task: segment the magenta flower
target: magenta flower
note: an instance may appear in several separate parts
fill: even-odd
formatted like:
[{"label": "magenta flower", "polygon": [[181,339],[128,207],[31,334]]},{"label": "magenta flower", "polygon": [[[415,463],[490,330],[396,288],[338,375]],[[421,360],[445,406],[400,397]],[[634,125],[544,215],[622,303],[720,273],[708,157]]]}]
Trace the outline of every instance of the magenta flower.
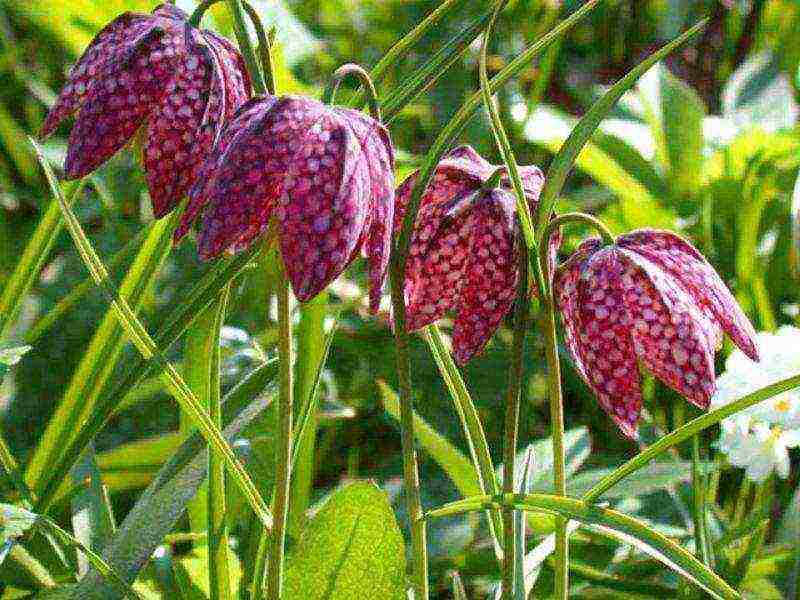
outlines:
[{"label": "magenta flower", "polygon": [[[450,311],[456,312],[453,336],[453,348],[456,361],[462,366],[484,347],[514,303],[518,276],[518,253],[515,197],[505,174],[497,187],[487,189],[485,185],[498,167],[487,162],[471,146],[462,146],[448,153],[437,166],[434,176],[422,198],[412,234],[404,284],[407,330],[413,331],[433,323]],[[519,167],[527,199],[534,213],[545,178],[539,167]],[[398,231],[417,176],[415,172],[407,178],[398,189],[394,226]],[[555,235],[552,253],[554,257],[560,240]]]},{"label": "magenta flower", "polygon": [[714,355],[721,343],[723,330],[752,360],[758,360],[753,327],[719,276],[697,249],[681,237],[667,231],[639,230],[619,237],[614,245],[602,246],[598,238],[587,239],[557,272],[554,291],[564,321],[566,343],[578,371],[598,398],[601,405],[627,436],[635,438],[642,400],[638,365],[639,361],[659,379],[700,408],[706,409],[715,387]]},{"label": "magenta flower", "polygon": [[168,3],[155,9],[152,14],[124,13],[104,28],[96,37],[72,69],[67,83],[47,117],[41,131],[42,138],[48,136],[65,119],[77,112],[77,117],[70,135],[65,167],[67,179],[80,178],[93,171],[126,144],[145,122],[143,161],[155,215],[160,218],[174,208],[197,178],[199,168],[218,136],[222,125],[251,94],[250,81],[241,57],[228,41],[211,32],[198,30],[190,25],[184,12]]},{"label": "magenta flower", "polygon": [[176,241],[183,237],[199,214],[204,209],[198,240],[199,255],[205,260],[246,248],[266,229],[272,216],[276,218],[284,263],[296,296],[302,301],[310,300],[342,273],[360,251],[368,258],[371,308],[377,310],[387,272],[391,239],[391,216],[394,210],[394,153],[388,132],[379,122],[357,111],[330,106],[303,97],[285,96],[256,98],[243,106],[226,127],[217,146],[205,164],[199,182],[190,192],[190,203],[176,232]]}]

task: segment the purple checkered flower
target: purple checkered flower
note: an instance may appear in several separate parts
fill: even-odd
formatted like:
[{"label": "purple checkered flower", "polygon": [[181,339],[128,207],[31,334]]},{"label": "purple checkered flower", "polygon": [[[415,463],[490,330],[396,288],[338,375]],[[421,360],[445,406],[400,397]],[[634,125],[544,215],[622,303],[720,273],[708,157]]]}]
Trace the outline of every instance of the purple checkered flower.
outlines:
[{"label": "purple checkered flower", "polygon": [[706,409],[715,388],[714,354],[721,344],[723,330],[745,354],[754,360],[759,360],[752,326],[721,278],[696,248],[683,238],[667,231],[639,230],[619,237],[613,245],[603,246],[597,238],[587,239],[558,271],[554,290],[565,328],[565,340],[578,371],[598,398],[601,405],[627,436],[635,438],[642,402],[639,362],[663,382],[700,408]]},{"label": "purple checkered flower", "polygon": [[190,201],[176,234],[176,242],[186,233],[195,219],[204,211],[198,239],[199,255],[205,260],[244,249],[263,233],[272,218],[276,219],[284,263],[296,296],[302,301],[310,300],[341,274],[361,251],[368,259],[371,288],[370,304],[373,311],[377,310],[387,273],[391,238],[391,216],[394,210],[394,153],[388,132],[378,121],[358,111],[331,106],[306,98],[293,96],[275,97],[255,98],[242,107],[225,128],[218,144],[203,168],[199,182],[190,192]]},{"label": "purple checkered flower", "polygon": [[67,179],[80,178],[95,170],[120,149],[144,126],[143,162],[155,216],[160,217],[173,210],[196,180],[201,166],[219,134],[223,124],[251,95],[250,81],[241,56],[228,41],[209,31],[202,31],[191,26],[184,12],[169,4],[162,4],[152,14],[124,13],[109,24],[98,34],[70,72],[68,81],[43,124],[40,136],[47,137],[64,119],[78,113],[70,135],[65,168]]}]

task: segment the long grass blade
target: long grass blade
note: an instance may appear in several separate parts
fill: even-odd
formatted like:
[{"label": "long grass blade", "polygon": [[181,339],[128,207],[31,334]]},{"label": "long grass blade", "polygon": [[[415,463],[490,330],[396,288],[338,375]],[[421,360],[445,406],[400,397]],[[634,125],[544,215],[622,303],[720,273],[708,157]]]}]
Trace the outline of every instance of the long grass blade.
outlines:
[{"label": "long grass blade", "polygon": [[716,598],[727,600],[738,600],[741,596],[715,573],[682,547],[640,521],[616,510],[605,508],[567,497],[544,494],[506,495],[491,497],[487,496],[471,498],[451,503],[427,513],[425,519],[454,515],[495,507],[509,506],[517,510],[542,511],[579,521],[585,524],[600,526],[612,531],[625,541],[641,548],[647,547],[650,554],[690,581],[694,583]]},{"label": "long grass blade", "polygon": [[97,283],[108,297],[130,339],[145,359],[154,361],[161,371],[160,375],[183,410],[190,415],[214,451],[221,455],[244,496],[265,527],[270,528],[272,524],[272,516],[267,506],[246,471],[221,433],[211,420],[207,412],[203,410],[198,401],[179,373],[162,355],[159,349],[128,304],[110,284],[107,271],[92,247],[79,222],[65,200],[55,176],[44,158],[37,143],[31,139],[52,191],[58,200],[64,214],[66,224],[87,267]]}]

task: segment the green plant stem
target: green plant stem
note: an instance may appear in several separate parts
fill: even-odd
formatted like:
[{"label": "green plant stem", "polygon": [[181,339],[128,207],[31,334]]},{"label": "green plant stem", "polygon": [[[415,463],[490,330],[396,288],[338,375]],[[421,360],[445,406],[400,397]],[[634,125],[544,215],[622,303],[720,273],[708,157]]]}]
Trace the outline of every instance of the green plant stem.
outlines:
[{"label": "green plant stem", "polygon": [[[503,470],[503,492],[507,494],[515,494],[514,477],[522,381],[524,372],[524,354],[530,304],[528,298],[527,252],[523,245],[522,240],[518,239],[519,250],[518,267],[519,271],[515,313],[513,345],[509,364],[507,388],[505,403],[504,453]],[[515,577],[523,577],[524,573],[515,573],[516,559],[515,539],[517,534],[515,527],[514,511],[510,506],[503,509],[504,553],[502,587],[503,597],[508,600],[513,598],[515,586]]]},{"label": "green plant stem", "polygon": [[[229,568],[229,554],[226,522],[225,465],[216,452],[208,452],[208,484],[207,495],[208,501],[207,516],[209,584],[211,600],[226,600],[230,599],[231,587]],[[207,388],[208,397],[209,417],[218,429],[223,430],[221,398],[220,363],[220,331],[224,323],[230,291],[229,284],[220,295],[215,316],[208,340],[210,347],[208,351],[210,356]]]},{"label": "green plant stem", "polygon": [[426,536],[426,524],[422,519],[423,515],[421,501],[417,457],[414,445],[413,394],[410,371],[409,336],[406,327],[405,304],[403,291],[404,269],[396,259],[392,262],[391,281],[391,292],[394,315],[396,365],[399,383],[401,422],[401,440],[403,460],[406,505],[411,526],[412,548],[412,578],[415,595],[415,600],[429,600],[429,591]]},{"label": "green plant stem", "polygon": [[700,471],[701,467],[700,440],[699,435],[694,435],[692,439],[692,475],[694,532],[696,551],[702,562],[708,566],[712,566],[711,554],[707,536],[706,517],[706,503],[707,479]]},{"label": "green plant stem", "polygon": [[[549,247],[549,235],[543,238],[539,259],[539,269],[543,274],[545,293],[540,296],[542,300],[541,328],[545,341],[547,366],[548,372],[547,376],[553,452],[554,488],[555,495],[566,496],[566,464],[564,444],[564,419],[560,369],[555,320],[555,304],[550,280],[548,251]],[[555,582],[554,599],[559,600],[567,599],[569,591],[569,553],[567,535],[567,520],[562,516],[556,516],[555,524],[554,578]]]},{"label": "green plant stem", "polygon": [[322,102],[326,104],[333,104],[336,92],[342,81],[349,76],[354,76],[362,83],[366,91],[368,103],[372,117],[377,121],[381,121],[381,112],[376,89],[372,80],[368,72],[359,65],[353,63],[349,63],[339,67],[333,74],[322,96]]},{"label": "green plant stem", "polygon": [[240,50],[244,58],[246,66],[251,78],[254,90],[257,95],[262,95],[267,93],[267,86],[247,30],[245,19],[244,9],[242,0],[227,0],[228,6],[232,17],[234,30]]},{"label": "green plant stem", "polygon": [[282,599],[282,583],[284,563],[284,554],[290,487],[290,476],[292,449],[292,406],[293,402],[292,363],[292,338],[289,283],[282,274],[277,288],[279,337],[278,346],[280,365],[279,394],[277,432],[277,442],[275,458],[275,488],[273,500],[273,526],[272,549],[267,577],[267,598],[274,600]]}]

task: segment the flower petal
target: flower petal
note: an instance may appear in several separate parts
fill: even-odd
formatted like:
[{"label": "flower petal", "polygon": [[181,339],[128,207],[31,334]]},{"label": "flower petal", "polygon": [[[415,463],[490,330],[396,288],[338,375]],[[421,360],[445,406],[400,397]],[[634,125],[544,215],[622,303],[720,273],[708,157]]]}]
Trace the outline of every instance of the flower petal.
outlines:
[{"label": "flower petal", "polygon": [[388,269],[392,237],[392,217],[394,213],[395,195],[394,164],[394,149],[388,132],[383,125],[360,112],[347,109],[340,109],[347,117],[349,123],[360,142],[364,160],[368,164],[371,187],[371,198],[365,243],[362,249],[369,262],[370,288],[370,309],[377,313]]},{"label": "flower petal", "polygon": [[369,172],[358,140],[345,120],[335,112],[325,108],[324,112],[298,140],[294,154],[289,161],[280,198],[280,207],[276,213],[281,224],[280,239],[284,263],[295,294],[303,303],[314,297],[343,272],[351,260],[363,233],[371,194]]},{"label": "flower petal", "polygon": [[[253,98],[241,107],[225,125],[216,144],[205,159],[189,192],[189,202],[182,216],[180,224],[174,234],[174,243],[179,242],[187,233],[199,214],[213,196],[224,164],[230,151],[236,147],[238,141],[248,136],[277,102],[277,98],[273,97]],[[227,169],[226,173],[231,174]]]},{"label": "flower petal", "polygon": [[595,392],[602,407],[617,424],[625,435],[635,439],[638,435],[636,430],[642,403],[640,380],[633,343],[630,333],[630,320],[624,307],[624,287],[622,279],[625,270],[614,247],[605,247],[596,252],[586,261],[578,286],[578,312],[580,319],[580,328],[576,348],[586,371],[588,385]]},{"label": "flower petal", "polygon": [[147,115],[161,100],[166,92],[166,82],[170,80],[175,63],[176,48],[185,44],[184,30],[169,31],[159,28],[151,30],[131,52],[106,73],[102,81],[91,87],[90,93],[82,105],[70,136],[65,168],[67,179],[77,179],[91,172],[127,143],[139,127]]},{"label": "flower petal", "polygon": [[77,110],[85,99],[95,82],[103,83],[106,72],[114,70],[121,59],[139,45],[144,36],[151,32],[156,25],[156,20],[148,15],[126,12],[119,16],[103,28],[95,37],[79,59],[71,69],[67,83],[60,93],[55,103],[48,113],[40,132],[42,138],[46,137],[54,131],[61,121],[70,116]]},{"label": "flower petal", "polygon": [[627,260],[622,277],[625,305],[630,320],[629,325],[637,355],[660,380],[703,410],[708,407],[715,385],[714,352],[721,339],[721,329],[693,303],[671,277],[660,268],[638,254],[624,249],[617,249],[618,254]]},{"label": "flower petal", "polygon": [[155,218],[160,218],[172,210],[183,197],[196,177],[205,154],[210,150],[215,128],[201,128],[209,113],[217,112],[213,119],[218,126],[220,119],[219,111],[224,109],[225,98],[220,68],[215,56],[198,31],[190,30],[186,32],[189,39],[186,50],[176,63],[174,75],[166,87],[165,96],[149,117],[146,139],[143,150],[143,161]]},{"label": "flower petal", "polygon": [[618,237],[618,246],[634,251],[657,265],[676,280],[687,292],[695,304],[721,325],[738,347],[753,360],[758,361],[758,351],[755,342],[755,332],[752,325],[727,287],[715,270],[693,245],[673,232],[653,230],[640,230]]},{"label": "flower petal", "polygon": [[583,267],[588,257],[598,250],[601,246],[600,238],[589,238],[583,242],[564,264],[555,272],[553,289],[556,304],[562,316],[565,342],[572,358],[576,369],[586,382],[589,383],[588,369],[584,363],[578,347],[582,326],[578,305],[578,287]]},{"label": "flower petal", "polygon": [[470,251],[468,255],[453,334],[453,346],[456,362],[462,366],[484,347],[514,303],[518,276],[518,249],[516,245],[515,201],[512,195],[500,189],[495,189],[479,199],[472,210],[473,221],[470,233]]},{"label": "flower petal", "polygon": [[284,190],[284,182],[298,153],[306,150],[314,151],[313,145],[304,143],[308,133],[321,116],[324,108],[320,103],[301,98],[285,97],[278,100],[268,97],[246,104],[227,127],[219,144],[223,149],[217,156],[213,177],[213,187],[200,180],[197,191],[192,189],[193,201],[196,193],[205,195],[205,199],[196,201],[208,203],[198,241],[199,254],[203,261],[215,257],[224,251],[237,252],[247,247],[267,226],[270,218]]},{"label": "flower petal", "polygon": [[455,307],[465,281],[465,269],[470,251],[470,235],[473,225],[472,210],[460,214],[455,218],[444,218],[447,204],[427,203],[419,210],[420,226],[414,230],[407,263],[404,284],[404,291],[406,306],[406,330],[413,331],[431,324]]},{"label": "flower petal", "polygon": [[252,84],[242,56],[229,40],[209,30],[203,30],[202,34],[211,47],[215,50],[219,59],[226,86],[226,94],[229,117],[252,96]]}]

